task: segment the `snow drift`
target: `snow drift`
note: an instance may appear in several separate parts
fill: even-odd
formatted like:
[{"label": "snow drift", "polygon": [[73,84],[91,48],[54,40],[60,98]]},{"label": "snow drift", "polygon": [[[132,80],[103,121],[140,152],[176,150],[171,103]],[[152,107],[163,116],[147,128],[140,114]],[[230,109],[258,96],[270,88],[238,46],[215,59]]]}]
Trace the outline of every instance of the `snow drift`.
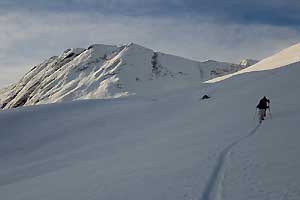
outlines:
[{"label": "snow drift", "polygon": [[185,88],[193,86],[198,86],[204,81],[226,74],[234,72],[249,66],[249,62],[244,62],[239,65],[235,64],[214,61],[198,62],[154,51],[150,49],[132,43],[124,46],[92,45],[87,49],[68,49],[62,55],[53,57],[36,66],[29,72],[17,83],[0,91],[0,108],[12,108],[21,106],[70,101],[82,99],[95,99],[116,98],[135,94],[144,96],[162,93],[174,90],[180,88]]}]

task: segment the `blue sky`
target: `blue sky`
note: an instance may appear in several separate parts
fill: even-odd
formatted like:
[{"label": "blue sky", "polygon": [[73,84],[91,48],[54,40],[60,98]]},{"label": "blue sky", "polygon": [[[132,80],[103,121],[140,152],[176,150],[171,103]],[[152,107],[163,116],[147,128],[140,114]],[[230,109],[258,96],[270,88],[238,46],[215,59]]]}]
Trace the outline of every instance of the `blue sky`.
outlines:
[{"label": "blue sky", "polygon": [[270,0],[266,1],[254,0],[112,0],[0,0],[0,68],[3,72],[0,76],[0,87],[16,80],[32,66],[53,55],[59,54],[65,49],[72,47],[86,47],[94,43],[117,44],[126,43],[132,41],[157,50],[193,59],[200,60],[212,59],[226,61],[237,62],[243,58],[250,58],[261,59],[295,43],[300,42],[299,36],[300,24],[300,0]]}]

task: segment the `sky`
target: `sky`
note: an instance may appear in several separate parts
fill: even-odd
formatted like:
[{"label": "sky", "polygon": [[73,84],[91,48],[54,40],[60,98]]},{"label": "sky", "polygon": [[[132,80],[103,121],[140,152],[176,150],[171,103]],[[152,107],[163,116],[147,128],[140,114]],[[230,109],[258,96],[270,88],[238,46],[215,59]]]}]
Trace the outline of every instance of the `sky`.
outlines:
[{"label": "sky", "polygon": [[60,55],[66,48],[79,47],[87,48],[91,44],[100,43],[117,45],[132,42],[163,52],[201,61],[211,59],[236,63],[245,58],[262,59],[296,43],[300,42],[299,34],[300,30],[300,0],[270,0],[266,1],[254,0],[125,0],[0,0],[0,88],[18,80],[33,66],[54,55]]}]

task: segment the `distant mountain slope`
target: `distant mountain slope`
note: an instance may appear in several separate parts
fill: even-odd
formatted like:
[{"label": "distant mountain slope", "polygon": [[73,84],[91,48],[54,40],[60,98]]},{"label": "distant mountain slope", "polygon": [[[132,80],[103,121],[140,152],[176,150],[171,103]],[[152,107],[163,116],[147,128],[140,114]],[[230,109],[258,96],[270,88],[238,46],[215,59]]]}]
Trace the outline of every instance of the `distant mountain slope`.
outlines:
[{"label": "distant mountain slope", "polygon": [[214,61],[198,62],[154,51],[150,49],[132,43],[127,45],[119,46],[102,45],[98,44],[90,46],[88,49],[69,49],[59,56],[54,56],[33,68],[17,83],[0,91],[0,107],[4,109],[30,105],[69,101],[81,99],[95,99],[116,98],[133,94],[142,95],[150,95],[187,87],[198,85],[205,81],[219,76],[237,71],[248,66]]},{"label": "distant mountain slope", "polygon": [[266,58],[255,64],[249,67],[234,73],[220,77],[213,79],[207,82],[215,82],[223,80],[232,76],[249,72],[261,71],[274,69],[286,66],[295,63],[300,62],[300,43],[294,45],[279,52],[271,56]]}]

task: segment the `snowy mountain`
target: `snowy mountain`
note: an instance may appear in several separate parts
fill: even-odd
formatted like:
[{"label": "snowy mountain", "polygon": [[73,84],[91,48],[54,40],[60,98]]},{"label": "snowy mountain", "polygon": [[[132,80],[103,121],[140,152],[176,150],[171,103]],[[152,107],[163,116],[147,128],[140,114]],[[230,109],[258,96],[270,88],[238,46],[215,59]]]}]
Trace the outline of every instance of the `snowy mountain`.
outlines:
[{"label": "snowy mountain", "polygon": [[0,91],[0,108],[10,108],[19,107],[25,105],[30,105],[70,101],[82,99],[97,99],[116,98],[131,95],[150,95],[162,93],[174,90],[180,88],[185,88],[193,86],[198,86],[203,82],[216,77],[238,71],[249,66],[215,61],[198,62],[154,51],[150,49],[132,43],[125,46],[93,45],[86,49],[67,49],[62,55],[53,57],[34,67],[17,83]]},{"label": "snowy mountain", "polygon": [[245,59],[241,61],[240,64],[240,65],[244,67],[248,67],[253,65],[259,62],[259,61],[251,59]]},{"label": "snowy mountain", "polygon": [[[125,98],[77,101],[4,110],[0,112],[0,199],[11,200],[63,200],[67,199],[78,200],[110,199],[117,200],[129,199],[134,200],[253,200],[268,199],[285,200],[300,199],[300,162],[298,158],[300,151],[299,121],[300,117],[299,89],[300,85],[300,43],[232,75],[214,79],[208,83],[149,96],[129,96]],[[271,100],[271,111],[262,125],[258,123],[255,107],[259,99],[265,95]],[[203,100],[199,99],[205,94],[209,94],[212,98]]]}]

